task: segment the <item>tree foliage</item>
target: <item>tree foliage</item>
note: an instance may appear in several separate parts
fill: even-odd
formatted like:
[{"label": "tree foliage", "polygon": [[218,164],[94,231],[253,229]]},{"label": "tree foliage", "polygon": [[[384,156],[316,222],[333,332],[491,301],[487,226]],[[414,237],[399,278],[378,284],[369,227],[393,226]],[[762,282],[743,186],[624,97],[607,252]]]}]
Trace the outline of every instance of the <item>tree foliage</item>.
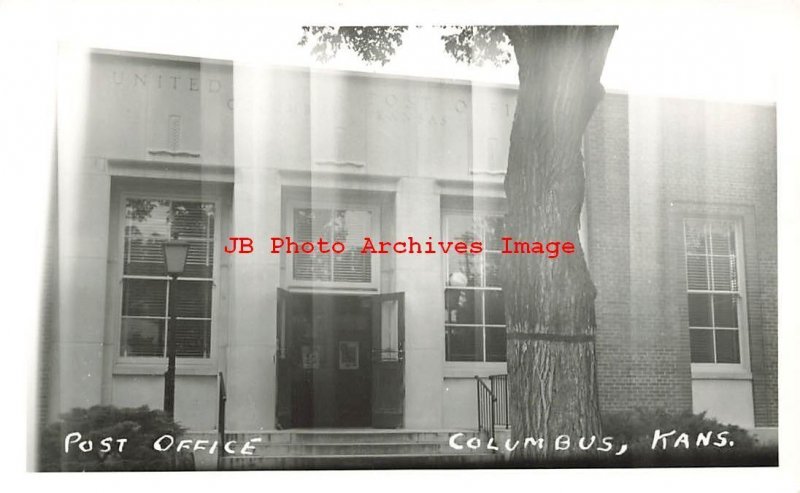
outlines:
[{"label": "tree foliage", "polygon": [[[318,61],[327,62],[343,49],[350,49],[367,63],[379,63],[384,66],[396,54],[396,49],[402,45],[404,33],[408,30],[408,26],[304,26],[299,46],[311,46],[311,53]],[[513,50],[502,26],[440,26],[443,32],[441,38],[445,52],[452,56],[456,61],[474,65],[480,65],[487,63],[499,66],[510,63],[513,58]]]},{"label": "tree foliage", "polygon": [[326,62],[332,58],[344,47],[349,48],[361,57],[366,63],[379,63],[384,66],[395,53],[397,48],[402,45],[402,38],[408,26],[354,26],[350,27],[316,26],[305,26],[299,45],[304,46],[311,42],[311,52],[319,61]]},{"label": "tree foliage", "polygon": [[499,26],[454,26],[446,29],[446,33],[441,36],[445,51],[457,61],[473,65],[481,65],[485,63],[490,63],[496,66],[500,66],[510,63],[513,57],[513,51],[508,38],[503,27]]}]

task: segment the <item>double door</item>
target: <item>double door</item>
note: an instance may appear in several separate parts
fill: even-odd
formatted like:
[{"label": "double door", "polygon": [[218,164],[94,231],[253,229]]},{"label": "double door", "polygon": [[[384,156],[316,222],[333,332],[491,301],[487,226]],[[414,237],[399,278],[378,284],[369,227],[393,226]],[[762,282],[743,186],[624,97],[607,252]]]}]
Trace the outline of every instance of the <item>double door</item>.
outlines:
[{"label": "double door", "polygon": [[403,293],[395,293],[365,296],[293,293],[278,289],[277,388],[276,417],[278,428],[311,428],[356,427],[399,428],[403,426],[404,386],[404,340]]}]

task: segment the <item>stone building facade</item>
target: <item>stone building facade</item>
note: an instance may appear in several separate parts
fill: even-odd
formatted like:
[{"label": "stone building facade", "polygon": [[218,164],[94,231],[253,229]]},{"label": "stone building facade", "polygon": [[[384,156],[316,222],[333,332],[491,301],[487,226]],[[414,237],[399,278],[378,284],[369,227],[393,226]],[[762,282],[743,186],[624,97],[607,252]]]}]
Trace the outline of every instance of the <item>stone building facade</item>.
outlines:
[{"label": "stone building facade", "polygon": [[[500,231],[504,206],[503,181],[516,87],[458,81],[249,65],[243,63],[100,51],[75,59],[60,88],[57,223],[48,320],[41,369],[47,419],[73,407],[97,404],[162,407],[167,286],[161,267],[160,242],[175,234],[191,243],[186,277],[176,289],[179,349],[175,417],[195,432],[216,428],[220,372],[226,384],[228,430],[322,427],[398,427],[416,430],[468,429],[477,426],[475,378],[505,373],[502,295],[495,272],[499,256],[492,247],[471,259],[455,255],[305,256],[270,253],[269,237],[339,238],[351,245],[365,235],[385,240],[479,238],[489,246]],[[597,290],[597,354],[602,409],[614,412],[638,407],[701,411],[747,428],[777,428],[777,248],[775,106],[629,96],[611,92],[596,110],[584,139],[588,190],[581,233]],[[254,239],[254,253],[226,254],[223,250],[233,236]]]}]

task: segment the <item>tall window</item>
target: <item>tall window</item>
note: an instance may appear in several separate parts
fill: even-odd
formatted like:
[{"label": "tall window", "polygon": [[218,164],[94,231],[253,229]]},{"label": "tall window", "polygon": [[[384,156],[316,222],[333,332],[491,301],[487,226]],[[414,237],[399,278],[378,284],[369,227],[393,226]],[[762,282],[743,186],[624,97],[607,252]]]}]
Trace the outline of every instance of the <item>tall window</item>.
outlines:
[{"label": "tall window", "polygon": [[305,241],[316,243],[320,238],[330,243],[337,241],[342,242],[346,248],[342,254],[327,253],[295,254],[291,255],[292,269],[292,278],[297,281],[309,281],[339,283],[369,284],[373,283],[372,255],[360,253],[365,237],[370,237],[372,229],[373,211],[367,210],[316,208],[294,208],[293,213],[293,232],[292,239],[298,243]]},{"label": "tall window", "polygon": [[479,254],[461,254],[450,252],[447,256],[446,278],[445,283],[446,361],[506,362],[506,341],[505,314],[500,272],[501,244],[503,221],[502,216],[485,216],[477,217],[472,214],[446,214],[445,219],[445,240],[470,242],[481,241],[485,250]]},{"label": "tall window", "polygon": [[686,219],[684,225],[691,356],[692,363],[718,363],[737,364],[741,362],[740,347],[742,325],[741,306],[741,286],[739,280],[737,237],[737,226],[733,221]]},{"label": "tall window", "polygon": [[127,357],[163,357],[166,353],[166,337],[169,315],[168,311],[169,285],[165,271],[162,245],[168,238],[176,238],[190,243],[185,272],[176,283],[174,305],[176,316],[176,335],[177,357],[210,358],[211,344],[212,290],[213,285],[215,209],[214,203],[128,198],[125,205],[125,218],[122,315],[120,354]]}]

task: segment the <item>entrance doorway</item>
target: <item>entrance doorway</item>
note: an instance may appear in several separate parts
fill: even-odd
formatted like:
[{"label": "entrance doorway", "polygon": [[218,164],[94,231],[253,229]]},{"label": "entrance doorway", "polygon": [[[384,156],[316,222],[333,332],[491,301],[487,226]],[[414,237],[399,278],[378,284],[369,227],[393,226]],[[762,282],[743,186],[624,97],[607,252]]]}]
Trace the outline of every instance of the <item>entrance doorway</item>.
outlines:
[{"label": "entrance doorway", "polygon": [[386,427],[402,427],[403,403],[403,293],[384,295],[343,295],[288,292],[280,289],[278,295],[277,424],[279,428]]}]

